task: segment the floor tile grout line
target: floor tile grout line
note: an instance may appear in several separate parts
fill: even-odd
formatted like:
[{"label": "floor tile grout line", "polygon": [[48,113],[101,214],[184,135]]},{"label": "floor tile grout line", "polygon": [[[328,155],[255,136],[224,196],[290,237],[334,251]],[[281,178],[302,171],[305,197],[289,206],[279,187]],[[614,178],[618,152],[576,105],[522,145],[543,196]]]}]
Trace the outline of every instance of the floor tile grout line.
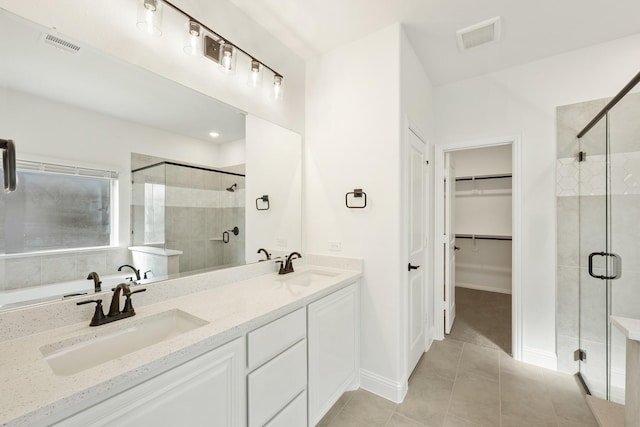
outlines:
[{"label": "floor tile grout line", "polygon": [[460,366],[464,349],[466,343],[462,342],[462,346],[461,348],[459,357],[454,378],[452,385],[451,393],[449,399],[449,400],[445,414],[445,422],[447,418],[448,417],[453,397],[453,395],[458,375],[458,373]]},{"label": "floor tile grout line", "polygon": [[348,397],[348,398],[344,405],[339,409],[329,421],[327,425],[327,427],[331,427],[334,421],[337,417],[344,409],[349,403],[352,399],[353,397],[352,395]]},{"label": "floor tile grout line", "polygon": [[499,423],[500,427],[502,427],[502,372],[502,357],[500,353],[498,355],[498,390],[499,406],[498,404],[499,412]]}]

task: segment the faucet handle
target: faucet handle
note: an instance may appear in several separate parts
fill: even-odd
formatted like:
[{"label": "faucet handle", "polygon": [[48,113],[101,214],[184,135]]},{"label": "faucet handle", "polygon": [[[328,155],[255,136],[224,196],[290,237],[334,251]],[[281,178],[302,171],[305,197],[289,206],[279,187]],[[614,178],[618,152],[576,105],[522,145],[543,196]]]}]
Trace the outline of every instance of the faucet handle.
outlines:
[{"label": "faucet handle", "polygon": [[144,289],[140,289],[133,291],[131,291],[125,294],[126,299],[122,313],[130,313],[135,314],[135,311],[132,305],[131,296],[132,294],[136,293],[145,292],[147,288],[142,288]]},{"label": "faucet handle", "polygon": [[102,299],[97,299],[95,300],[87,300],[75,303],[78,305],[82,305],[90,303],[96,303],[95,311],[90,323],[90,326],[96,326],[100,325],[105,318],[106,317],[103,311],[102,303]]}]

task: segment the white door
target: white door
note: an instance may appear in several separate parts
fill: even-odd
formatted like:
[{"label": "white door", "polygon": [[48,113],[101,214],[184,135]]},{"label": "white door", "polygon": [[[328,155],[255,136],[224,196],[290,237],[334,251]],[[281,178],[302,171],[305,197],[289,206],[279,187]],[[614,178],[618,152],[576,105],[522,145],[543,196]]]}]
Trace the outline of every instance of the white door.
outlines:
[{"label": "white door", "polygon": [[455,303],[455,201],[455,169],[449,153],[445,153],[445,185],[444,197],[445,201],[444,206],[445,210],[444,217],[445,221],[444,250],[445,254],[444,283],[444,301],[445,331],[446,335],[450,333],[455,319],[456,310]]},{"label": "white door", "polygon": [[408,287],[409,344],[408,365],[408,373],[413,370],[426,348],[425,334],[426,312],[425,290],[426,286],[426,273],[425,269],[427,256],[426,231],[427,218],[426,203],[426,144],[412,131],[408,129],[408,145],[409,191],[409,210],[408,214],[409,234]]}]

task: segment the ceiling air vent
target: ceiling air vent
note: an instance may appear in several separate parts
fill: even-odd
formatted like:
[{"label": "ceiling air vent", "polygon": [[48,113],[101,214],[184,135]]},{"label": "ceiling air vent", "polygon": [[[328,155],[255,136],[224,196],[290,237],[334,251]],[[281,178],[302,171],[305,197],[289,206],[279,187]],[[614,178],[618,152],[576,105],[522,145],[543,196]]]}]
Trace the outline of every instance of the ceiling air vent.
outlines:
[{"label": "ceiling air vent", "polygon": [[458,46],[461,51],[467,50],[482,45],[498,41],[500,38],[500,17],[498,16],[462,29],[456,32],[457,38]]},{"label": "ceiling air vent", "polygon": [[56,36],[51,34],[45,33],[42,37],[43,42],[50,45],[68,52],[76,54],[80,51],[81,47],[75,44]]}]

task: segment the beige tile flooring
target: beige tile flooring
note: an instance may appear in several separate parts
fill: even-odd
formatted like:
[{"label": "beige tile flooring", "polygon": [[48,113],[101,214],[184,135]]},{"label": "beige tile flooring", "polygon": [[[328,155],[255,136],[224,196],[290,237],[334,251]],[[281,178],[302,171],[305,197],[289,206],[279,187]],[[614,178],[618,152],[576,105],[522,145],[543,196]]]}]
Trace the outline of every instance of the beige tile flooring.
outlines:
[{"label": "beige tile flooring", "polygon": [[435,341],[420,362],[410,382],[408,394],[401,404],[396,404],[363,390],[345,393],[318,425],[322,427],[481,427],[597,427],[596,421],[591,413],[574,377],[515,361],[503,351],[447,338],[443,341]]}]

